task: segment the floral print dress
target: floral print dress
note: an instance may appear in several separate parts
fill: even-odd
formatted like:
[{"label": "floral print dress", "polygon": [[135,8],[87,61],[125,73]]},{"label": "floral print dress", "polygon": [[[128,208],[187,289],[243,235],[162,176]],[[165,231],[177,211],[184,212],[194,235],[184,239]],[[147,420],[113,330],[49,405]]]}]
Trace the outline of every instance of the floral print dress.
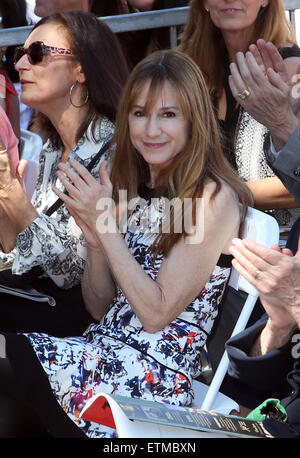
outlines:
[{"label": "floral print dress", "polygon": [[[26,273],[36,266],[40,266],[43,270],[45,276],[51,278],[56,285],[65,289],[80,284],[86,261],[86,243],[81,231],[63,204],[51,217],[44,214],[58,198],[52,188],[53,184],[63,192],[64,189],[60,181],[56,176],[57,168],[63,153],[62,148],[55,148],[48,139],[42,149],[39,162],[39,173],[36,186],[32,198],[32,204],[39,214],[34,221],[20,232],[16,239],[16,247],[9,253],[5,253],[0,250],[0,269],[11,268],[13,273],[19,275]],[[112,139],[114,131],[114,125],[107,117],[99,116],[93,133],[91,123],[86,132],[69,154],[69,158],[74,158],[85,166],[89,164],[103,146]],[[99,180],[99,167],[101,162],[108,158],[106,153],[100,157],[90,173]]]},{"label": "floral print dress", "polygon": [[[114,437],[115,431],[106,427],[79,418],[80,412],[87,400],[98,391],[161,402],[166,402],[178,405],[190,405],[193,399],[192,379],[201,373],[200,352],[213,325],[221,298],[230,272],[230,268],[216,266],[204,288],[185,310],[163,330],[153,333],[146,332],[138,318],[133,311],[121,289],[117,288],[117,293],[108,311],[99,323],[91,324],[82,337],[66,338],[58,338],[36,333],[25,334],[46,374],[55,398],[69,418],[89,437]],[[129,219],[124,237],[131,253],[148,275],[155,281],[164,256],[160,254],[154,259],[150,250],[157,233],[154,229],[161,224],[164,212],[164,201],[158,199],[155,204],[148,201],[136,206]],[[151,217],[144,218],[151,209]]]}]

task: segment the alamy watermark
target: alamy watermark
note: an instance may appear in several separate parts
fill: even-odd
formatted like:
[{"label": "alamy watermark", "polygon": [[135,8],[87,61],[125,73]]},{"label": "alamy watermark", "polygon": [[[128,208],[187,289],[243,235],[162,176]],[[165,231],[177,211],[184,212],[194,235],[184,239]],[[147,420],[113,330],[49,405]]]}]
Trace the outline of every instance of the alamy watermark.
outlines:
[{"label": "alamy watermark", "polygon": [[291,81],[293,84],[291,91],[291,94],[294,99],[298,99],[300,96],[300,74],[298,73],[296,74],[295,74],[291,77]]},{"label": "alamy watermark", "polygon": [[300,333],[299,333],[292,335],[291,342],[294,344],[292,348],[292,356],[295,360],[296,359],[300,357]]},{"label": "alamy watermark", "polygon": [[[185,242],[191,244],[202,243],[204,236],[204,198],[198,198],[195,199],[189,198],[180,199],[176,197],[170,200],[165,197],[154,197],[150,199],[150,202],[140,197],[134,198],[127,201],[127,190],[119,190],[119,203],[117,206],[113,199],[109,197],[100,198],[97,203],[96,208],[99,212],[96,224],[97,229],[100,234],[122,232],[120,233],[133,232],[158,234],[160,233],[167,234],[172,232],[186,234]],[[116,224],[116,216],[117,214],[117,227]]]}]

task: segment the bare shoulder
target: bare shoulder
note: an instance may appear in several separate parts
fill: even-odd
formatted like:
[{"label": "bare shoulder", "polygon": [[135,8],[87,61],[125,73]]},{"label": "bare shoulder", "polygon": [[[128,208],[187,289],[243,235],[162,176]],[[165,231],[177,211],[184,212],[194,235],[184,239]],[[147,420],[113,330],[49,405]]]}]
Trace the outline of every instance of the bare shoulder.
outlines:
[{"label": "bare shoulder", "polygon": [[[216,184],[210,180],[205,186],[201,202],[205,224],[204,238],[209,244],[211,239],[216,240],[216,234],[223,240],[222,245],[223,245],[222,252],[227,253],[230,241],[238,235],[240,220],[240,211],[238,198],[232,187],[228,184],[222,181],[221,188],[215,196]],[[223,229],[220,231],[220,226]]]},{"label": "bare shoulder", "polygon": [[207,201],[209,207],[214,210],[218,209],[222,212],[231,212],[236,213],[239,209],[238,202],[238,198],[236,193],[232,187],[227,183],[221,180],[221,188],[218,193],[214,197],[214,193],[216,190],[216,183],[210,180],[205,186],[203,194],[204,199]]}]

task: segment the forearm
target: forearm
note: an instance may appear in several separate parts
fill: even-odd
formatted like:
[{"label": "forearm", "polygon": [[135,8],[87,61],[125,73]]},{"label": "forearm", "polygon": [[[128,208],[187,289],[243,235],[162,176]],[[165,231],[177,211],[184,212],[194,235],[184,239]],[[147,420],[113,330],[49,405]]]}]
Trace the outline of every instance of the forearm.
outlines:
[{"label": "forearm", "polygon": [[246,183],[253,195],[255,207],[261,210],[265,210],[285,208],[295,208],[299,207],[299,205],[282,183],[278,177],[270,177],[254,181],[250,181]]},{"label": "forearm", "polygon": [[124,293],[130,305],[147,331],[151,332],[155,332],[169,322],[168,317],[164,323],[164,312],[166,308],[164,306],[162,292],[157,282],[151,279],[144,271],[140,265],[131,254],[123,238],[118,231],[114,233],[101,234],[101,243],[116,282]]},{"label": "forearm", "polygon": [[14,226],[1,206],[0,207],[0,242],[1,248],[4,253],[8,253],[13,250],[16,244],[16,239],[17,233]]},{"label": "forearm", "polygon": [[115,294],[115,284],[110,272],[110,270],[104,254],[101,248],[95,249],[88,247],[87,252],[87,260],[82,281],[82,291],[83,297],[86,307],[89,312],[95,319],[100,320],[107,310]]}]

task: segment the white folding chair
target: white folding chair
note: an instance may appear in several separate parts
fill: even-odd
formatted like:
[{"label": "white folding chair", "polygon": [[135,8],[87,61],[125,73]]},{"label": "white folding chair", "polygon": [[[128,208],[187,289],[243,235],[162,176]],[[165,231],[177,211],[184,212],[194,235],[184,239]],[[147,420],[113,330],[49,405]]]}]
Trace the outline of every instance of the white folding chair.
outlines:
[{"label": "white folding chair", "polygon": [[[246,238],[251,239],[262,245],[269,247],[274,244],[278,244],[279,240],[279,227],[277,221],[271,216],[253,208],[249,207],[247,213],[242,233],[242,238]],[[228,285],[236,290],[245,292],[247,297],[233,331],[231,336],[234,336],[245,328],[259,295],[257,290],[243,277],[233,268],[232,269]],[[207,410],[212,410],[221,385],[228,369],[229,362],[226,350],[225,351],[215,373],[207,391],[203,401],[201,399],[199,404],[196,398],[192,406]],[[197,383],[203,383],[195,381],[193,383],[197,388]]]},{"label": "white folding chair", "polygon": [[40,153],[42,149],[43,144],[42,139],[39,135],[33,132],[21,128],[20,149],[20,155],[21,159],[26,159],[27,161],[26,169],[25,170],[24,183],[27,195],[31,198],[35,187],[38,174]]}]

